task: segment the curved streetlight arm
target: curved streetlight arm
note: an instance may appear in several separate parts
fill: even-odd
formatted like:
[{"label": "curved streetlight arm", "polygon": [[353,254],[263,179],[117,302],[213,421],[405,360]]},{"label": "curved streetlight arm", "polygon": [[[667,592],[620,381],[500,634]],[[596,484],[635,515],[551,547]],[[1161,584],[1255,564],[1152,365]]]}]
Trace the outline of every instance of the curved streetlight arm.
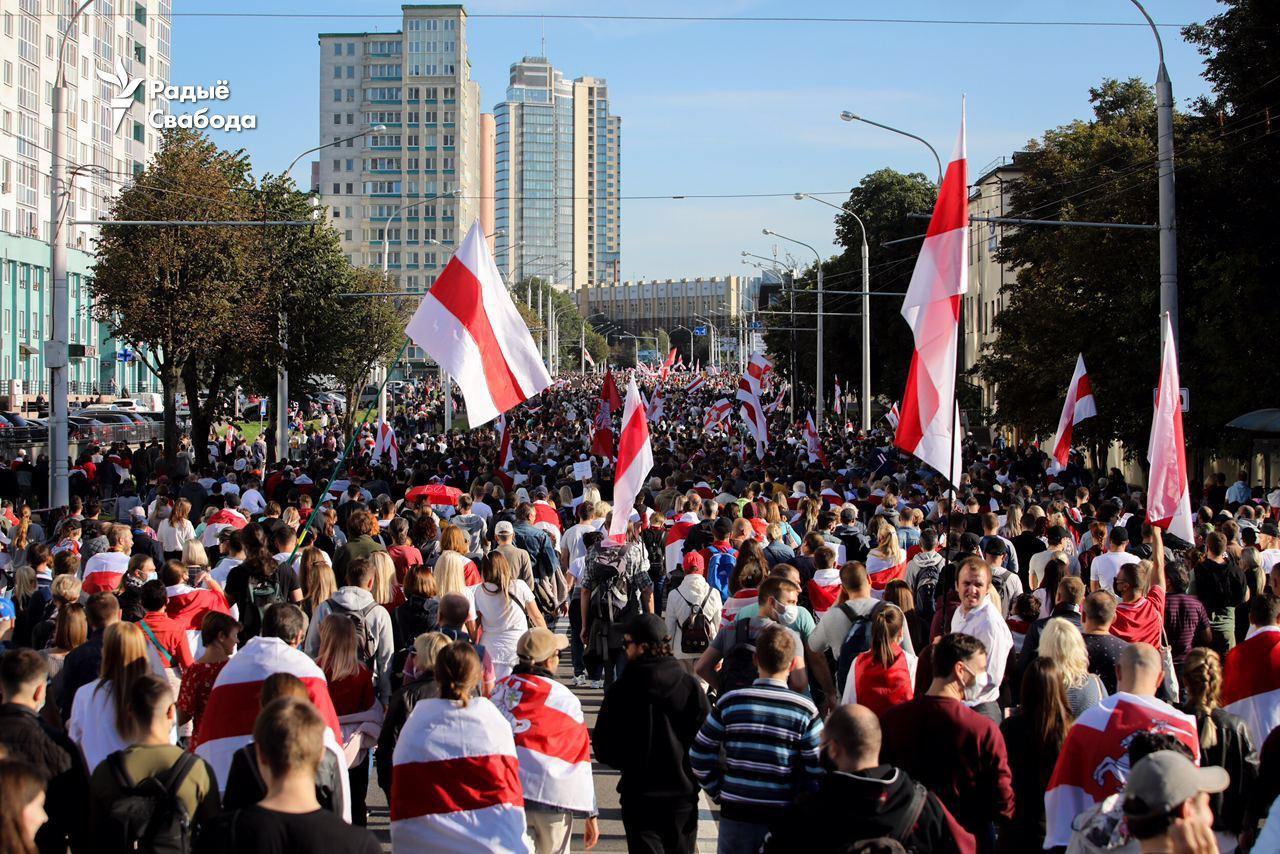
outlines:
[{"label": "curved streetlight arm", "polygon": [[[442,194],[408,203],[399,207],[384,221],[382,255],[382,270],[385,275],[389,270],[389,241],[388,237],[390,224],[406,211],[425,204],[447,198],[456,198],[458,194],[457,190],[449,193]],[[443,244],[433,240],[426,241],[443,246]]]},{"label": "curved streetlight arm", "polygon": [[283,174],[288,176],[300,160],[308,155],[324,149],[338,145],[367,135],[373,133],[378,133],[387,129],[385,125],[380,124],[371,127],[359,133],[338,139],[309,149],[299,154],[289,165]]},{"label": "curved streetlight arm", "polygon": [[1145,8],[1139,0],[1130,0],[1137,8],[1146,20],[1152,31],[1157,43],[1160,65],[1163,66],[1165,62],[1163,46],[1162,40],[1157,26]]},{"label": "curved streetlight arm", "polygon": [[859,121],[919,141],[929,149],[936,161],[938,173],[938,185],[941,189],[944,173],[939,154],[935,148],[924,138],[913,133],[866,118],[848,111],[843,111],[840,115],[841,119],[848,122]]},{"label": "curved streetlight arm", "polygon": [[56,79],[54,84],[55,88],[60,88],[66,85],[65,69],[63,61],[65,47],[70,33],[76,25],[78,20],[95,0],[85,0],[76,10],[71,17],[65,30],[60,40],[57,55]]}]

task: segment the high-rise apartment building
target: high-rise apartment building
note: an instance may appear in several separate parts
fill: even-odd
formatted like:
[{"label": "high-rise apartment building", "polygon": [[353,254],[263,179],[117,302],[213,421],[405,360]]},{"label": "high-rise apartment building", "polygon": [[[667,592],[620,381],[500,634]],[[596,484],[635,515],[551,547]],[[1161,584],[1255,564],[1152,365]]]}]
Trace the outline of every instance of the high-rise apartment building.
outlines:
[{"label": "high-rise apartment building", "polygon": [[349,260],[356,266],[384,268],[405,292],[425,293],[467,231],[481,215],[482,159],[479,85],[471,80],[466,37],[467,14],[461,5],[404,5],[401,31],[320,34],[320,144],[341,142],[318,152],[318,189]]},{"label": "high-rise apartment building", "polygon": [[506,100],[495,107],[496,139],[496,223],[500,233],[496,242],[497,265],[509,282],[537,276],[574,289],[591,284],[617,281],[620,225],[620,117],[610,114],[607,85],[602,79],[584,77],[571,82],[544,57],[527,57],[512,66]]},{"label": "high-rise apartment building", "polygon": [[[56,76],[58,50],[66,29],[68,3],[45,0],[6,0],[0,7],[0,228],[0,395],[13,408],[50,391],[42,343],[52,337],[50,218],[52,126],[52,92]],[[159,145],[160,132],[147,123],[148,112],[169,110],[162,98],[152,102],[145,81],[170,82],[172,0],[115,0],[91,5],[67,35],[63,58],[68,93],[65,118],[67,168],[71,174],[71,197],[66,221],[96,219],[106,208],[110,198],[142,171]],[[63,230],[69,247],[70,343],[85,355],[72,357],[69,378],[71,399],[86,398],[95,391],[155,391],[158,386],[152,375],[106,334],[106,328],[93,319],[87,283],[92,263],[93,226],[69,225]],[[111,99],[118,94],[115,85],[99,78],[100,71],[114,78],[119,64],[131,80],[145,80],[133,90],[134,102],[124,114],[113,113]]]}]

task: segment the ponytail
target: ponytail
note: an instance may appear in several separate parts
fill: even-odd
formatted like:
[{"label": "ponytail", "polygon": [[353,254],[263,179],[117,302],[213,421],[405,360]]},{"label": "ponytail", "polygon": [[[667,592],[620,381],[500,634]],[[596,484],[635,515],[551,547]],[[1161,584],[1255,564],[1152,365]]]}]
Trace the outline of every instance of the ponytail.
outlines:
[{"label": "ponytail", "polygon": [[895,649],[904,624],[904,614],[898,607],[887,604],[877,610],[872,618],[871,637],[871,650],[873,660],[883,668],[889,668],[897,658]]},{"label": "ponytail", "polygon": [[1219,706],[1222,681],[1222,670],[1221,659],[1216,651],[1203,648],[1195,648],[1188,655],[1182,669],[1182,674],[1188,697],[1188,707],[1200,717],[1199,735],[1202,748],[1212,748],[1219,742],[1217,728],[1210,713]]}]

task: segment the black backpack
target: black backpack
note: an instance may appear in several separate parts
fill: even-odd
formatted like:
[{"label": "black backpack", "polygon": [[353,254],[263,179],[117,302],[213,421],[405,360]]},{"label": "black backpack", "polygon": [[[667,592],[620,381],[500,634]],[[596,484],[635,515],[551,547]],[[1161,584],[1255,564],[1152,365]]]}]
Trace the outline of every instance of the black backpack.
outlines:
[{"label": "black backpack", "polygon": [[937,588],[944,564],[941,560],[931,565],[918,565],[914,581],[914,587],[912,591],[916,610],[926,622],[931,620],[936,610],[936,602]]},{"label": "black backpack", "polygon": [[611,547],[602,545],[595,549],[591,571],[594,584],[590,597],[589,617],[594,621],[601,621],[607,627],[610,648],[621,647],[624,626],[641,611],[638,597],[632,595],[629,582],[622,570],[627,549],[623,547]]},{"label": "black backpack", "polygon": [[1008,581],[1013,574],[1011,571],[1005,570],[1002,572],[992,571],[991,586],[1000,598],[1003,607],[1007,609],[1009,604],[1006,592]]},{"label": "black backpack", "polygon": [[280,585],[277,572],[269,576],[250,576],[247,580],[247,588],[240,609],[240,618],[243,625],[245,638],[260,635],[267,611],[275,604],[285,603],[286,599]]},{"label": "black backpack", "polygon": [[871,628],[874,615],[885,605],[881,601],[865,616],[858,616],[847,602],[838,606],[851,622],[850,627],[840,648],[837,658],[837,684],[839,695],[843,695],[845,684],[854,659],[860,654],[871,649]]},{"label": "black backpack", "polygon": [[101,827],[97,850],[109,852],[146,851],[152,854],[184,854],[191,850],[191,818],[184,803],[178,796],[178,791],[189,774],[201,760],[185,750],[172,767],[162,775],[149,777],[135,784],[124,766],[125,751],[117,751],[108,757],[107,762],[122,792],[109,807]]},{"label": "black backpack", "polygon": [[681,595],[677,589],[676,593],[692,608],[690,615],[680,624],[681,642],[680,647],[683,654],[699,654],[705,651],[710,644],[714,632],[711,622],[704,612],[705,606],[713,591],[709,589],[701,602],[695,606]]},{"label": "black backpack", "polygon": [[379,606],[377,602],[372,602],[361,609],[349,609],[339,604],[336,600],[331,598],[328,602],[330,613],[345,616],[355,625],[357,642],[357,658],[370,672],[374,671],[375,648],[376,644],[369,618],[374,609]]},{"label": "black backpack", "polygon": [[719,678],[719,691],[721,698],[731,691],[751,686],[758,676],[758,669],[754,659],[755,645],[750,636],[750,617],[745,617],[735,621],[733,643],[724,655]]}]

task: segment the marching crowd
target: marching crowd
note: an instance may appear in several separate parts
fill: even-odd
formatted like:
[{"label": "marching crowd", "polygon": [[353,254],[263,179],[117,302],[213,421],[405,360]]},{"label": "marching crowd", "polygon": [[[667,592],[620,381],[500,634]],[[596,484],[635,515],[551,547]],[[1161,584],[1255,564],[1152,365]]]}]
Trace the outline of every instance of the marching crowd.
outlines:
[{"label": "marching crowd", "polygon": [[[1217,475],[1199,489],[1195,542],[1181,542],[1146,523],[1142,487],[1087,470],[1080,459],[1053,475],[1036,446],[967,447],[955,487],[893,448],[886,432],[860,433],[835,414],[814,445],[777,396],[764,453],[733,421],[710,417],[736,377],[679,374],[642,380],[667,411],[649,425],[655,466],[634,507],[613,506],[613,459],[593,442],[603,395],[598,375],[570,375],[491,429],[441,433],[438,390],[408,388],[393,407],[394,443],[362,430],[347,457],[338,423],[306,428],[291,458],[268,464],[265,441],[211,440],[206,463],[192,448],[93,448],[77,461],[71,505],[46,512],[33,490],[0,497],[0,754],[0,851],[380,851],[367,825],[370,776],[387,795],[394,851],[564,851],[595,846],[599,835],[592,760],[616,770],[627,846],[635,852],[695,852],[701,794],[718,805],[718,851],[1117,852],[1280,851],[1280,576],[1280,499]],[[605,689],[593,729],[573,689]],[[617,513],[628,514],[624,543],[606,536]]]}]

